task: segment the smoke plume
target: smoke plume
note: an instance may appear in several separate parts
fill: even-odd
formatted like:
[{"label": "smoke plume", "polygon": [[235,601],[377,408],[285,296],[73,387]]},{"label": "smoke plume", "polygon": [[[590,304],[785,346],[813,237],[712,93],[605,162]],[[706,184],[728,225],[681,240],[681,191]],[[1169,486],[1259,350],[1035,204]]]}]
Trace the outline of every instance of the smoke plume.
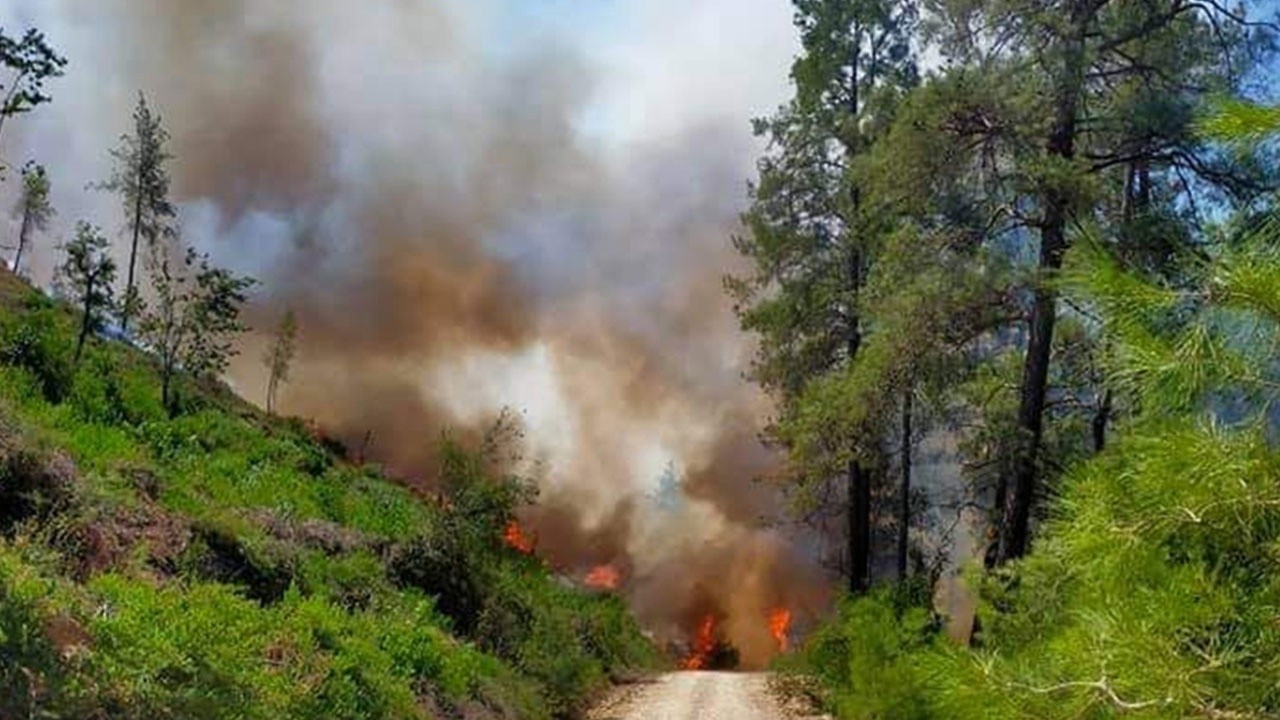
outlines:
[{"label": "smoke plume", "polygon": [[[306,416],[406,479],[430,478],[432,445],[443,427],[481,427],[506,405],[524,417],[530,451],[545,467],[542,499],[525,520],[547,562],[575,578],[607,562],[624,577],[620,590],[659,638],[680,640],[709,612],[749,665],[760,665],[777,649],[766,618],[778,606],[812,614],[826,601],[824,580],[787,532],[770,526],[782,503],[766,480],[777,459],[755,439],[769,406],[741,376],[751,352],[721,291],[721,278],[736,262],[730,246],[756,147],[747,120],[781,98],[791,45],[786,2],[713,0],[694,10],[669,2],[622,2],[605,12],[552,1],[539,16],[518,0],[431,0],[357,4],[335,0],[97,0],[21,0],[0,14],[5,29],[37,25],[71,59],[67,77],[50,86],[56,102],[8,128],[1,150],[10,163],[35,158],[50,167],[63,229],[82,216],[115,231],[124,221],[114,198],[82,189],[109,174],[108,150],[125,130],[138,92],[144,91],[172,134],[174,186],[187,240],[262,283],[248,314],[254,326],[230,379],[251,400],[262,394],[261,347],[286,307],[299,316],[299,357],[279,401],[284,412]],[[35,260],[36,279],[46,279],[54,254],[48,247]],[[668,466],[685,481],[675,487],[659,482]]]}]

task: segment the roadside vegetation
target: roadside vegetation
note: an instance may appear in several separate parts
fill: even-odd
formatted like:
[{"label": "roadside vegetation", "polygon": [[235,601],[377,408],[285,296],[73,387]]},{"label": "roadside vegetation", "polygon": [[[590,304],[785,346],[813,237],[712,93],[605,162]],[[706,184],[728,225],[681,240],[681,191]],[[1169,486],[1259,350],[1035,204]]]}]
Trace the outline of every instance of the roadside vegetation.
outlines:
[{"label": "roadside vegetation", "polygon": [[421,497],[383,476],[376,467],[356,467],[302,421],[273,418],[234,397],[223,385],[182,375],[177,406],[165,407],[159,359],[119,342],[89,341],[75,362],[81,319],[73,310],[0,270],[0,687],[0,717],[237,718],[532,718],[569,716],[612,678],[658,662],[620,599],[579,589],[557,579],[536,559],[506,547],[500,533],[519,505],[532,499],[526,482],[506,474],[494,458],[446,438],[438,441],[440,499]]},{"label": "roadside vegetation", "polygon": [[[796,1],[803,52],[793,68],[796,98],[758,126],[773,143],[763,159],[741,248],[757,272],[732,283],[745,327],[762,337],[755,378],[779,400],[780,417],[767,431],[789,452],[799,509],[810,516],[831,508],[847,519],[847,597],[798,654],[782,662],[808,690],[840,718],[1273,718],[1280,715],[1280,451],[1276,444],[1277,350],[1280,345],[1280,226],[1275,206],[1280,112],[1245,100],[1274,66],[1278,26],[1267,7],[1170,2],[954,3]],[[928,508],[911,481],[927,445],[958,495],[952,508]],[[947,617],[935,608],[935,583],[957,561],[977,609],[973,617]],[[948,558],[950,517],[970,517],[979,547],[968,557]],[[928,50],[945,62],[922,74],[911,59]]]}]

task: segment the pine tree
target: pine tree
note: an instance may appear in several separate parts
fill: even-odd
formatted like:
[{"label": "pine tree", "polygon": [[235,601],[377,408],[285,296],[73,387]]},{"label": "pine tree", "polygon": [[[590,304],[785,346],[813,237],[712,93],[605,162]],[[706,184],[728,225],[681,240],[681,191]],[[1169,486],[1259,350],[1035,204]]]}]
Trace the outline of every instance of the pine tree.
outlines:
[{"label": "pine tree", "polygon": [[79,364],[88,336],[101,328],[112,308],[113,302],[112,284],[115,280],[116,264],[108,255],[109,243],[100,230],[83,221],[77,225],[76,237],[64,246],[66,258],[58,271],[58,280],[64,292],[80,311],[81,319],[74,357],[75,363]]},{"label": "pine tree", "polygon": [[[1252,53],[1269,43],[1269,31],[1220,6],[1172,0],[1148,3],[1111,3],[1094,0],[1073,0],[1051,6],[1019,2],[983,4],[939,2],[934,17],[952,75],[960,75],[992,101],[982,114],[956,118],[949,134],[989,159],[990,173],[985,192],[1002,199],[1008,210],[1003,236],[1017,238],[1014,255],[1030,260],[1036,271],[1027,283],[1029,298],[1011,460],[997,490],[999,537],[992,558],[997,564],[1020,556],[1026,551],[1033,505],[1045,467],[1046,403],[1055,372],[1053,361],[1060,307],[1054,281],[1071,242],[1071,227],[1083,222],[1127,223],[1129,232],[1114,235],[1132,258],[1169,258],[1168,249],[1151,252],[1134,226],[1149,217],[1160,185],[1179,197],[1165,207],[1191,202],[1204,187],[1217,187],[1237,196],[1265,189],[1265,184],[1205,151],[1192,130],[1192,108],[1208,94],[1234,88],[1257,59]],[[1125,177],[1128,210],[1108,218],[1099,194],[1118,176]],[[1096,392],[1102,427],[1111,414],[1105,388]],[[1166,241],[1176,241],[1180,233],[1163,232]]]},{"label": "pine tree", "polygon": [[29,162],[22,172],[22,188],[17,202],[14,208],[14,215],[21,219],[15,256],[11,267],[14,273],[20,274],[24,252],[31,241],[32,232],[47,230],[49,221],[56,214],[50,201],[50,182],[44,166]]},{"label": "pine tree", "polygon": [[288,382],[290,369],[296,349],[297,321],[293,310],[287,310],[277,329],[271,345],[264,355],[263,360],[269,374],[266,395],[266,408],[268,413],[275,413],[277,391],[281,384]]},{"label": "pine tree", "polygon": [[168,135],[159,116],[152,111],[143,95],[139,93],[139,100],[133,115],[134,131],[122,137],[120,146],[111,152],[115,165],[112,177],[98,187],[120,194],[126,219],[126,229],[131,238],[125,289],[120,309],[121,329],[127,333],[130,321],[140,312],[141,299],[137,289],[135,274],[140,240],[145,240],[145,250],[150,251],[158,243],[176,238],[176,210],[169,198],[170,178],[165,164],[173,158],[166,149]]},{"label": "pine tree", "polygon": [[[783,420],[803,410],[799,401],[810,382],[854,361],[864,337],[857,307],[874,246],[876,229],[863,220],[861,192],[853,171],[872,140],[867,130],[918,77],[908,39],[918,17],[914,3],[879,0],[797,0],[795,20],[804,50],[792,68],[795,97],[771,117],[756,121],[756,133],[769,139],[771,149],[758,163],[759,179],[751,188],[752,206],[743,218],[748,231],[734,245],[754,264],[750,274],[727,281],[744,328],[761,336],[753,377],[777,398]],[[845,438],[842,449],[825,458],[821,468],[799,468],[802,475],[825,481],[836,463],[847,478],[846,508],[850,589],[860,593],[868,587],[871,546],[871,476],[865,446],[856,452],[854,438]],[[775,439],[787,442],[776,430]]]},{"label": "pine tree", "polygon": [[[1261,222],[1248,213],[1211,229],[1218,242],[1203,255],[1182,256],[1176,282],[1133,269],[1116,247],[1095,229],[1082,234],[1065,261],[1061,287],[1096,317],[1112,351],[1105,356],[1108,381],[1118,392],[1135,397],[1137,407],[1105,453],[1070,470],[1057,509],[1034,553],[1015,567],[1016,580],[989,588],[994,603],[1003,609],[985,640],[994,661],[983,669],[983,678],[959,677],[940,699],[952,713],[984,706],[986,716],[1065,718],[1091,714],[1143,713],[1155,717],[1267,717],[1274,708],[1280,641],[1270,610],[1279,589],[1280,565],[1273,550],[1280,541],[1280,455],[1274,446],[1274,406],[1280,400],[1274,358],[1280,343],[1280,229],[1273,204]],[[1237,141],[1243,133],[1280,132],[1278,116],[1226,111],[1207,125]]]},{"label": "pine tree", "polygon": [[[1236,214],[1223,212],[1206,231],[1213,242],[1162,263],[1158,273],[1139,266],[1103,221],[1078,228],[1058,279],[1058,289],[1109,350],[1101,356],[1103,381],[1119,397],[1132,399],[1105,449],[1066,468],[1049,514],[1029,555],[980,577],[982,629],[973,648],[932,640],[927,607],[905,607],[900,594],[883,592],[842,605],[839,620],[816,634],[808,670],[825,682],[832,708],[842,717],[915,717],[1065,720],[1086,717],[1267,718],[1275,715],[1280,664],[1280,632],[1274,613],[1280,588],[1280,455],[1276,445],[1276,406],[1280,399],[1280,224],[1274,199]],[[1280,132],[1280,112],[1234,104],[1202,125],[1234,142]]]},{"label": "pine tree", "polygon": [[5,82],[0,84],[0,131],[9,117],[28,112],[52,99],[45,93],[44,84],[48,79],[62,76],[68,60],[58,55],[48,43],[43,33],[35,29],[30,29],[19,39],[7,36],[0,27],[0,64],[13,74]]}]

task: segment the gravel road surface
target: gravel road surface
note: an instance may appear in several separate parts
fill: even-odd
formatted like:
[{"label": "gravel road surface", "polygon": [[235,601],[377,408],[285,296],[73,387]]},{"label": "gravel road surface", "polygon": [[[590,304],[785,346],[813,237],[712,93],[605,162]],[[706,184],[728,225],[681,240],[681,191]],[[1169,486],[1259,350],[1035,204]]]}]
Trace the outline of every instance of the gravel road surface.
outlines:
[{"label": "gravel road surface", "polygon": [[769,689],[769,674],[725,672],[677,672],[658,676],[650,680],[618,688],[588,715],[589,720],[799,720],[807,716],[788,711]]}]

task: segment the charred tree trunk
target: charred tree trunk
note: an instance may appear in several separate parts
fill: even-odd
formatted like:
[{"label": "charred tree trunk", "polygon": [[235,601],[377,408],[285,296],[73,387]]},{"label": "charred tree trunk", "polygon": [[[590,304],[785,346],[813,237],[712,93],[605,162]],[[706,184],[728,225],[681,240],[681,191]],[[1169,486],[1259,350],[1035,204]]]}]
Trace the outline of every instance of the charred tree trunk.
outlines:
[{"label": "charred tree trunk", "polygon": [[[1068,244],[1066,229],[1069,210],[1069,189],[1053,183],[1042,192],[1043,215],[1040,230],[1040,280],[1035,287],[1028,342],[1024,359],[1017,423],[1018,434],[1012,472],[1013,476],[1005,495],[995,563],[1000,564],[1023,557],[1028,547],[1030,518],[1035,496],[1051,353],[1057,306],[1057,295],[1051,281],[1061,267]],[[1093,7],[1088,0],[1076,0],[1071,6],[1067,37],[1062,40],[1062,65],[1053,104],[1053,114],[1046,150],[1048,157],[1069,162],[1075,155],[1076,126],[1085,69],[1085,39]]]},{"label": "charred tree trunk", "polygon": [[899,581],[906,581],[908,572],[909,534],[911,515],[912,430],[913,396],[912,389],[909,385],[903,394],[900,458],[901,480],[897,546],[897,568]]},{"label": "charred tree trunk", "polygon": [[855,461],[848,465],[848,524],[850,565],[849,570],[849,591],[855,595],[865,593],[870,584],[870,558],[871,538],[870,515],[870,476],[866,469]]}]

